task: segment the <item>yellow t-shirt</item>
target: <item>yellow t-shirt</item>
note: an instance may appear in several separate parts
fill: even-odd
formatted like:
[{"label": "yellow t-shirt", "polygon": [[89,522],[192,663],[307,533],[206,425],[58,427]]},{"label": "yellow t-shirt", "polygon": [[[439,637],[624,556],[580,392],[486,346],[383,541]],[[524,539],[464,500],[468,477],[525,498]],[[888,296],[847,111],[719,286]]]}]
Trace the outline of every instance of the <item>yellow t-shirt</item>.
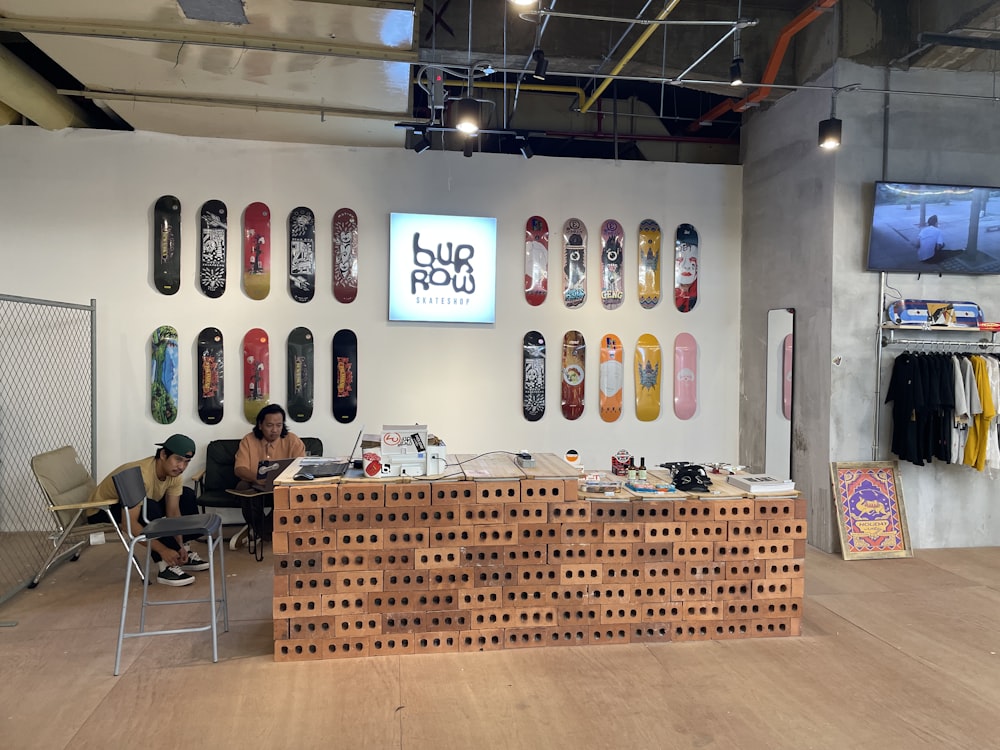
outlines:
[{"label": "yellow t-shirt", "polygon": [[140,468],[146,490],[146,496],[151,500],[160,501],[169,496],[180,497],[183,491],[183,476],[171,477],[161,480],[157,478],[155,470],[155,456],[146,458],[124,464],[115,469],[101,482],[97,485],[91,496],[90,500],[119,500],[112,478],[117,473],[136,466]]}]

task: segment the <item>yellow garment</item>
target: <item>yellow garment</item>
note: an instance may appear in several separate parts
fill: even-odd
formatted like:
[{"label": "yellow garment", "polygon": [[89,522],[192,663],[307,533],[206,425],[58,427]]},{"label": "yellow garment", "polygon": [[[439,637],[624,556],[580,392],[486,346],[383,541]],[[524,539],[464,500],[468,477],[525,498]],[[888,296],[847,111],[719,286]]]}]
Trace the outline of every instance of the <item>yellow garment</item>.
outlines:
[{"label": "yellow garment", "polygon": [[161,480],[157,478],[155,470],[155,455],[150,457],[127,463],[113,470],[95,489],[91,494],[90,500],[119,500],[112,478],[115,474],[135,466],[140,468],[146,491],[146,495],[150,500],[161,501],[168,495],[179,498],[183,491],[183,476],[171,477]]},{"label": "yellow garment", "polygon": [[987,365],[983,357],[977,355],[970,358],[983,412],[972,415],[963,460],[963,464],[975,467],[978,471],[984,471],[987,455],[987,443],[988,431],[991,427],[992,420],[996,414],[990,386]]}]

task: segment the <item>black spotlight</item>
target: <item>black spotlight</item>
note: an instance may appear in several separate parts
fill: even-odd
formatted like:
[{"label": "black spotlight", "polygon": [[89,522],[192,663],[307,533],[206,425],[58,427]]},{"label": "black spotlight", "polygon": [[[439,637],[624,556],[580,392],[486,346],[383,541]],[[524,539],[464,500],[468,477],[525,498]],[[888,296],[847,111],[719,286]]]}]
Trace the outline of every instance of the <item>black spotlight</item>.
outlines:
[{"label": "black spotlight", "polygon": [[830,150],[838,148],[841,144],[842,130],[842,121],[834,116],[819,123],[818,142],[820,147],[826,149]]},{"label": "black spotlight", "polygon": [[743,85],[742,69],[743,57],[734,57],[730,67],[730,77],[731,75],[730,85],[736,87]]},{"label": "black spotlight", "polygon": [[529,143],[527,142],[526,138],[518,136],[515,140],[516,145],[525,159],[530,159],[534,155]]},{"label": "black spotlight", "polygon": [[544,52],[540,49],[537,49],[533,52],[532,57],[536,63],[532,77],[538,80],[545,80],[548,66],[548,61],[545,56]]},{"label": "black spotlight", "polygon": [[423,152],[427,150],[431,147],[431,143],[426,135],[421,135],[415,142],[413,146],[413,150],[418,154]]},{"label": "black spotlight", "polygon": [[464,157],[470,157],[473,155],[474,147],[474,139],[471,137],[467,137],[466,140],[463,151]]}]

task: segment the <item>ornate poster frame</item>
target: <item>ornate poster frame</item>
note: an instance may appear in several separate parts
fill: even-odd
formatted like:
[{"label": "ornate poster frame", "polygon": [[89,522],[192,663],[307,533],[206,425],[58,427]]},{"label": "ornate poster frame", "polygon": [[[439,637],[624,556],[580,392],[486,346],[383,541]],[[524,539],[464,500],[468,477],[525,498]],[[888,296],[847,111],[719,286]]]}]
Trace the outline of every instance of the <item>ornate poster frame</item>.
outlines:
[{"label": "ornate poster frame", "polygon": [[902,490],[896,461],[876,462],[831,462],[832,489],[838,516],[842,555],[844,560],[912,557]]}]

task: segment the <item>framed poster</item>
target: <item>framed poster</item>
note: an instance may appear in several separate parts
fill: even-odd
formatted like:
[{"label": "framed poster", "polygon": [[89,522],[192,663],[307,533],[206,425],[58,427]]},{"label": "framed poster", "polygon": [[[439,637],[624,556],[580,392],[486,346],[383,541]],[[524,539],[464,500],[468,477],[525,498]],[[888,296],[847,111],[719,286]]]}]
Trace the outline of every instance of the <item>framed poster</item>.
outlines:
[{"label": "framed poster", "polygon": [[905,513],[902,489],[899,481],[897,461],[883,462],[831,463],[833,493],[837,508],[843,560],[912,557]]}]

